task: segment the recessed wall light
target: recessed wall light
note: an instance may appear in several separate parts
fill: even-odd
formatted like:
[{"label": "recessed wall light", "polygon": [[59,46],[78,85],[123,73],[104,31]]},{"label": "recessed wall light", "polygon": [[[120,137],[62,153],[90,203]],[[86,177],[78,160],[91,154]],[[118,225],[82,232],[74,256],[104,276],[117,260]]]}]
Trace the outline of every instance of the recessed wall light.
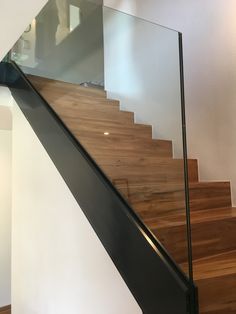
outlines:
[{"label": "recessed wall light", "polygon": [[107,135],[105,136],[109,135],[109,132],[104,132],[104,135]]}]

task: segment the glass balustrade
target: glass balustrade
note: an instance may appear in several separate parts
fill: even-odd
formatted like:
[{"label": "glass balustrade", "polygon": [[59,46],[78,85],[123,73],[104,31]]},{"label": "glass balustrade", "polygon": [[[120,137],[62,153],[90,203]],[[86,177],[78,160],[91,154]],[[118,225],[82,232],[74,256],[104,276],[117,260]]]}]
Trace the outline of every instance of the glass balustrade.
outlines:
[{"label": "glass balustrade", "polygon": [[11,51],[11,59],[15,61],[35,87],[43,96],[73,134],[82,144],[140,218],[155,236],[173,259],[186,273],[191,275],[191,249],[188,225],[189,219],[188,196],[186,191],[187,181],[187,167],[189,172],[189,181],[197,181],[197,163],[193,160],[187,160],[183,124],[184,114],[183,83],[181,61],[181,36],[178,32],[130,15],[103,6],[92,1],[72,0],[50,0],[40,13],[27,28]]}]

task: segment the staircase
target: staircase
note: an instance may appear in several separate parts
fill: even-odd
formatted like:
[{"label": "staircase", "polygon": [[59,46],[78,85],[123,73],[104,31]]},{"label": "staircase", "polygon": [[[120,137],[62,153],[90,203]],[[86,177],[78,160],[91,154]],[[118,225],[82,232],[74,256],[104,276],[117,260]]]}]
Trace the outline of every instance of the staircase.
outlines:
[{"label": "staircase", "polygon": [[[107,99],[105,91],[86,88],[80,86],[28,75],[30,81],[47,101],[72,133],[88,151],[111,181],[123,195],[146,224],[161,242],[179,265],[187,272],[187,256],[186,227],[183,168],[183,160],[172,158],[172,142],[168,140],[160,140],[152,139],[152,129],[150,125],[134,124],[134,113],[120,110],[118,101]],[[235,239],[236,209],[232,207],[230,182],[199,182],[197,160],[188,160],[190,187],[191,222],[192,226],[194,280],[199,287],[200,313],[225,314],[236,313],[236,243]]]}]

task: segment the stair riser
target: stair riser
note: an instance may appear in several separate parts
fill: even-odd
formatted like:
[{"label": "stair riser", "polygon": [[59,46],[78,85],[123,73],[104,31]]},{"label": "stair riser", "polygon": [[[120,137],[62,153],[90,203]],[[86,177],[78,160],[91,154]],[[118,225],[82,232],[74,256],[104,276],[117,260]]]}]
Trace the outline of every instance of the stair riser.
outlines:
[{"label": "stair riser", "polygon": [[[159,182],[161,181],[165,183],[169,181],[169,174],[173,172],[173,179],[177,174],[180,179],[182,183],[184,179],[184,169],[183,160],[179,159],[174,159],[151,157],[149,158],[127,157],[104,155],[99,154],[94,156],[97,162],[108,172],[110,177],[115,178],[113,179],[125,178],[133,183],[143,181],[147,180],[143,178],[147,173],[150,178],[146,181],[151,182]],[[191,182],[198,182],[198,169],[197,160],[191,160],[191,158],[188,162],[189,180]],[[160,181],[159,176],[162,173],[162,178]]]},{"label": "stair riser", "polygon": [[188,176],[189,182],[197,182],[199,181],[198,166],[198,161],[195,159],[189,159],[188,162]]},{"label": "stair riser", "polygon": [[[155,164],[142,163],[137,161],[131,164],[128,159],[127,162],[121,162],[110,159],[111,160],[103,160],[103,158],[95,158],[99,164],[104,170],[108,176],[114,180],[121,179],[125,179],[129,185],[136,184],[143,182],[143,184],[148,183],[153,183],[153,184],[161,182],[165,184],[168,182],[184,182],[184,173],[183,164],[182,160],[177,160],[164,158],[158,162],[158,158]],[[195,164],[191,162],[189,165],[190,180],[193,181],[197,179],[195,175]]]},{"label": "stair riser", "polygon": [[44,89],[50,91],[58,93],[62,93],[71,92],[72,94],[77,93],[88,97],[92,97],[102,99],[107,97],[106,92],[102,90],[93,88],[86,88],[81,86],[77,84],[73,84],[56,81],[44,78],[39,77],[37,76],[27,75],[27,77],[34,86],[42,93]]},{"label": "stair riser", "polygon": [[223,219],[222,220],[206,222],[192,225],[193,258],[196,259],[203,257],[207,257],[208,255],[212,255],[219,254],[228,250],[230,251],[236,249],[235,233],[236,227],[236,217],[233,218]]},{"label": "stair riser", "polygon": [[104,121],[95,121],[86,119],[76,118],[78,119],[66,118],[68,119],[63,119],[68,126],[72,131],[76,130],[74,131],[84,137],[85,136],[93,138],[98,136],[102,142],[105,136],[104,133],[107,132],[110,134],[105,137],[112,139],[119,137],[121,139],[126,138],[131,140],[134,138],[146,140],[146,139],[151,141],[152,137],[152,129],[149,127],[134,125],[120,124],[116,122],[116,123]]},{"label": "stair riser", "polygon": [[[227,219],[202,223],[192,224],[192,239],[193,255],[193,259],[196,259],[206,257],[210,255],[219,254],[223,252],[228,250],[232,250],[236,249],[235,233],[236,227],[236,217]],[[168,226],[165,228],[158,228],[158,226],[152,230],[154,233],[168,249],[170,253],[174,256],[178,263],[182,263],[186,262],[187,258],[187,246],[182,244],[186,242],[186,225],[172,227]]]},{"label": "stair riser", "polygon": [[103,98],[89,97],[86,95],[82,95],[78,93],[74,92],[72,93],[68,93],[64,91],[59,91],[53,92],[49,90],[51,89],[42,89],[41,93],[45,99],[46,99],[55,106],[59,106],[63,108],[73,108],[80,105],[89,107],[90,106],[94,107],[95,106],[98,110],[101,106],[102,111],[105,107],[109,107],[114,109],[115,110],[120,110],[120,105],[119,101]]},{"label": "stair riser", "polygon": [[50,100],[53,94],[55,100],[55,96],[56,94],[57,98],[61,97],[65,96],[82,97],[90,98],[93,102],[95,100],[102,101],[106,101],[108,100],[105,94],[98,92],[98,93],[94,90],[95,91],[91,91],[90,89],[83,88],[85,89],[77,88],[73,88],[69,86],[65,87],[60,87],[59,85],[55,86],[49,85],[51,84],[46,85],[40,84],[35,84],[33,83],[40,92],[43,97],[50,97]]},{"label": "stair riser", "polygon": [[165,216],[169,214],[177,214],[181,213],[185,211],[185,195],[184,191],[180,192],[160,193],[158,196],[156,192],[155,195],[146,194],[145,196],[137,193],[138,194],[129,195],[128,199],[135,209],[141,216],[143,219],[150,218],[160,217]]},{"label": "stair riser", "polygon": [[102,161],[100,164],[105,171],[109,177],[113,178],[114,180],[119,179],[126,179],[128,185],[138,184],[141,180],[145,186],[145,183],[165,183],[169,181],[180,182],[184,181],[182,169],[177,167],[171,171],[170,167],[160,167],[156,166],[148,167],[141,167],[143,168],[137,167],[118,167],[103,165]]},{"label": "stair riser", "polygon": [[203,314],[236,314],[236,274],[231,274],[229,275],[201,280],[199,280],[195,283],[198,285],[199,291],[200,313]]},{"label": "stair riser", "polygon": [[193,186],[190,187],[190,204],[191,210],[201,210],[213,208],[216,208],[231,207],[231,192],[230,183],[228,182],[210,182],[206,184],[200,183],[199,185]]},{"label": "stair riser", "polygon": [[157,141],[144,141],[140,139],[129,137],[131,138],[120,138],[119,136],[111,138],[112,137],[102,135],[93,138],[85,136],[81,137],[81,133],[74,133],[84,147],[88,149],[88,150],[92,156],[96,156],[98,154],[108,154],[114,156],[120,155],[121,156],[141,156],[146,157],[153,156],[154,153],[159,157],[172,157],[172,147],[169,143],[165,143]]},{"label": "stair riser", "polygon": [[[182,213],[185,209],[185,195],[184,186],[180,187],[174,188],[173,184],[170,185],[172,189],[169,189],[168,184],[160,183],[159,186],[155,185],[153,189],[140,186],[133,186],[130,184],[123,190],[118,185],[118,189],[120,188],[121,192],[129,191],[128,195],[125,195],[133,206],[137,211],[144,218],[152,218],[160,216],[164,214],[171,213]],[[207,198],[202,199],[202,195],[200,193],[196,193],[196,186],[194,189],[194,196],[190,187],[190,206],[191,210],[198,210],[220,208],[227,207],[231,207],[231,195],[229,186],[224,189],[225,195],[221,196],[218,192],[219,189],[208,189],[206,184]],[[200,190],[203,191],[202,187]]]},{"label": "stair riser", "polygon": [[79,117],[81,119],[85,119],[84,123],[85,121],[86,123],[86,119],[97,121],[112,122],[116,121],[116,123],[119,123],[123,125],[133,125],[134,123],[134,117],[132,113],[123,111],[120,111],[112,106],[108,105],[106,106],[102,106],[105,108],[100,108],[101,106],[100,105],[98,109],[96,105],[90,105],[90,106],[79,103],[79,104],[70,105],[70,107],[68,106],[65,110],[65,108],[56,104],[52,105],[53,108],[61,118],[65,119],[70,118],[68,119],[75,118],[75,116]]}]

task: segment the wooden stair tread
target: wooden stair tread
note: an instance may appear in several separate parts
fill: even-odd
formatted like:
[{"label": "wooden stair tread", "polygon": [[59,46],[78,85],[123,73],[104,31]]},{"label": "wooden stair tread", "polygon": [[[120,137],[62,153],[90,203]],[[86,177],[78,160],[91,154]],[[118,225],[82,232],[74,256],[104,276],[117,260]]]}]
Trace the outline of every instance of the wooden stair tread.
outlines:
[{"label": "wooden stair tread", "polygon": [[229,187],[230,183],[229,181],[200,181],[202,182],[192,183],[191,184],[191,188],[194,189],[195,187],[199,189],[200,188],[202,188],[203,192],[205,192],[204,190],[206,186],[210,188],[210,187],[214,188],[218,188],[220,190],[221,187],[223,186],[227,186],[227,188]]}]

